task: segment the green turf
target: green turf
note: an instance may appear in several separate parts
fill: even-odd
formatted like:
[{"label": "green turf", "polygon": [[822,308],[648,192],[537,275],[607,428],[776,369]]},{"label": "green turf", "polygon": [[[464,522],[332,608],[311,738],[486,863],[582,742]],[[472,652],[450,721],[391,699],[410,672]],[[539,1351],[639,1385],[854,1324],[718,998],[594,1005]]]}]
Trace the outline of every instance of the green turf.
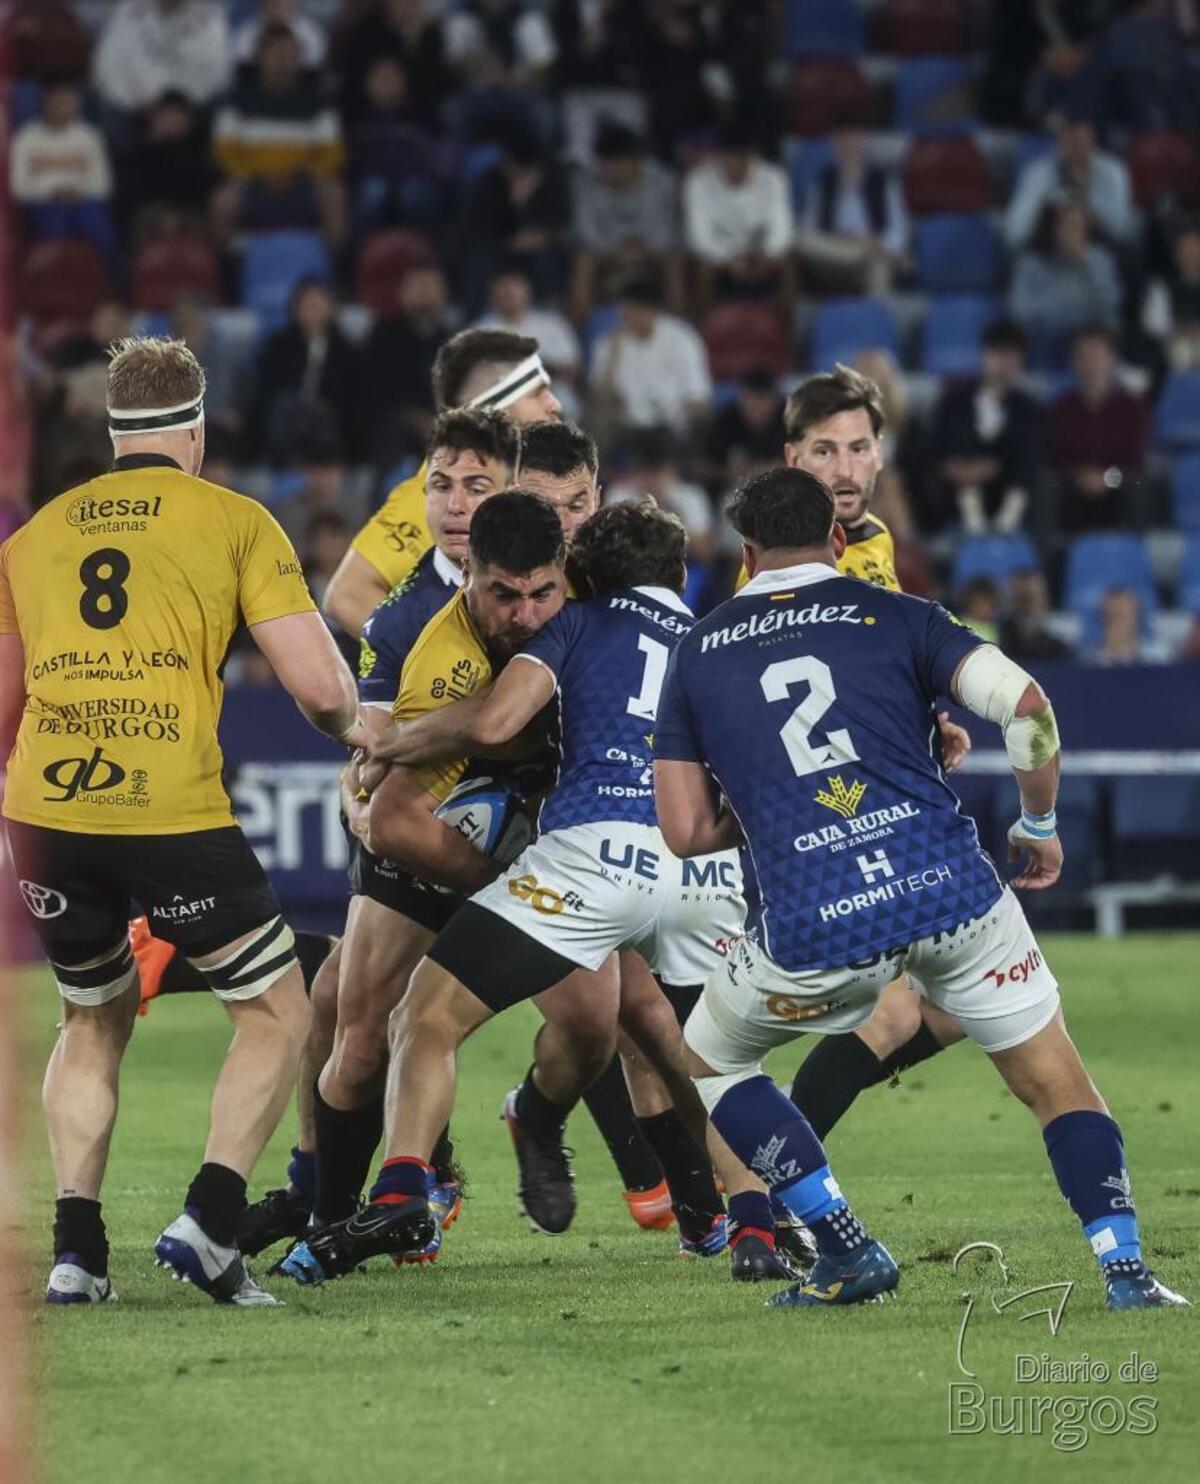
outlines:
[{"label": "green turf", "polygon": [[[757,1477],[779,1480],[1036,1480],[1080,1464],[1052,1442],[1049,1415],[1040,1436],[948,1435],[948,1386],[959,1381],[954,1348],[966,1289],[981,1296],[968,1331],[966,1362],[991,1397],[1048,1397],[1064,1412],[1075,1397],[1155,1400],[1152,1435],[1117,1432],[1117,1403],[1100,1406],[1080,1454],[1091,1479],[1192,1477],[1199,1437],[1195,1311],[1108,1315],[1092,1260],[1053,1183],[1035,1127],[978,1053],[964,1047],[914,1071],[901,1089],[869,1093],[829,1143],[835,1168],[853,1205],[903,1264],[900,1302],[854,1310],[764,1313],[761,1290],[732,1285],[724,1261],[680,1262],[671,1235],[637,1233],[624,1212],[610,1165],[585,1117],[573,1119],[581,1198],[574,1229],[558,1241],[530,1235],[513,1207],[514,1170],[497,1105],[525,1066],[534,1016],[518,1011],[483,1032],[466,1053],[456,1124],[473,1195],[435,1270],[374,1270],[313,1292],[272,1280],[288,1307],[274,1311],[222,1311],[152,1268],[150,1245],[175,1212],[202,1147],[208,1087],[226,1035],[219,1007],[192,995],[159,1003],[134,1034],[106,1195],[119,1306],[33,1313],[35,1382],[48,1483],[238,1481],[435,1478],[581,1484]],[[1195,974],[1200,938],[1158,936],[1111,944],[1070,937],[1049,942],[1077,1041],[1124,1127],[1148,1252],[1171,1284],[1199,1294]],[[1073,1278],[1077,1284],[1056,1339],[1045,1321],[989,1312],[987,1295]],[[1114,1372],[1107,1385],[1017,1384],[1012,1375],[1017,1352],[1105,1360]],[[1000,1242],[1014,1278],[1003,1290],[995,1270],[952,1275],[948,1259],[964,1242]],[[35,1143],[29,1215],[30,1246],[44,1248],[51,1193],[46,1161]],[[50,1040],[53,1009],[49,993],[36,1001],[30,1080]],[[1133,1349],[1158,1366],[1158,1381],[1129,1384],[1116,1371]],[[289,1139],[279,1136],[263,1160],[256,1189],[279,1180]],[[40,1250],[28,1273],[32,1304],[47,1266]]]}]

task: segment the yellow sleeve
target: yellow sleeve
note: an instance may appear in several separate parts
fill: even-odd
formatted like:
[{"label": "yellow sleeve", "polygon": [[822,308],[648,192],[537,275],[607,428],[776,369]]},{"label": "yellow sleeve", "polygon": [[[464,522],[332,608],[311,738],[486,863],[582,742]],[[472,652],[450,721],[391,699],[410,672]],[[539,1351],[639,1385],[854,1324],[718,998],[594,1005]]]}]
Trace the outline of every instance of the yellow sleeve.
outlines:
[{"label": "yellow sleeve", "polygon": [[244,513],[246,525],[239,554],[238,579],[238,604],[247,624],[253,624],[284,616],[315,610],[316,606],[309,591],[297,554],[280,525],[265,508],[247,498]]},{"label": "yellow sleeve", "polygon": [[9,542],[0,547],[0,634],[15,634],[20,633],[8,570]]},{"label": "yellow sleeve", "polygon": [[408,575],[433,543],[425,512],[425,465],[415,475],[395,487],[380,508],[353,539],[351,550],[377,570],[391,589]]},{"label": "yellow sleeve", "polygon": [[[411,719],[471,695],[492,680],[491,665],[464,613],[461,593],[430,619],[405,659],[392,715],[397,720]],[[464,773],[467,759],[413,769],[422,786],[441,802],[451,791]]]}]

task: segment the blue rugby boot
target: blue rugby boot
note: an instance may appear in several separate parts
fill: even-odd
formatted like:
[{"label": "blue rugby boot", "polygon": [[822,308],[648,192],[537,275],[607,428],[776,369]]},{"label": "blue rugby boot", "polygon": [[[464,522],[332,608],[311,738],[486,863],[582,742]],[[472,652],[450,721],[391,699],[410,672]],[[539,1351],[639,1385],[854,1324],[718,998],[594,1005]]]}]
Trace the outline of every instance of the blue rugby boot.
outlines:
[{"label": "blue rugby boot", "polygon": [[310,1232],[279,1264],[279,1270],[304,1285],[318,1285],[328,1280],[345,1276],[374,1256],[392,1256],[394,1260],[420,1261],[422,1252],[440,1235],[440,1229],[425,1196],[399,1201],[368,1203],[343,1220]]},{"label": "blue rugby boot", "polygon": [[900,1275],[898,1266],[881,1243],[873,1241],[843,1258],[820,1256],[807,1281],[770,1297],[765,1303],[770,1307],[813,1307],[881,1302],[884,1294],[898,1288]]},{"label": "blue rugby boot", "polygon": [[1140,1274],[1106,1274],[1107,1307],[1112,1310],[1126,1310],[1178,1306],[1190,1306],[1190,1301],[1166,1287],[1150,1270],[1144,1268]]}]

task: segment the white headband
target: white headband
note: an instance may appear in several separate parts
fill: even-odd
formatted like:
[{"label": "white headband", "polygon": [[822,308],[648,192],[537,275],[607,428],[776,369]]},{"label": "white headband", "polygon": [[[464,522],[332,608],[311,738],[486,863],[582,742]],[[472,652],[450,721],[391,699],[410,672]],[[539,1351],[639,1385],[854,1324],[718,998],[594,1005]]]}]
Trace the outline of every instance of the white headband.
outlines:
[{"label": "white headband", "polygon": [[202,421],[204,414],[203,397],[167,407],[136,409],[107,408],[110,435],[116,437],[149,432],[183,431],[196,426]]},{"label": "white headband", "polygon": [[551,379],[543,364],[539,353],[535,352],[503,375],[494,385],[478,395],[467,404],[469,408],[503,410],[540,385],[549,385]]}]

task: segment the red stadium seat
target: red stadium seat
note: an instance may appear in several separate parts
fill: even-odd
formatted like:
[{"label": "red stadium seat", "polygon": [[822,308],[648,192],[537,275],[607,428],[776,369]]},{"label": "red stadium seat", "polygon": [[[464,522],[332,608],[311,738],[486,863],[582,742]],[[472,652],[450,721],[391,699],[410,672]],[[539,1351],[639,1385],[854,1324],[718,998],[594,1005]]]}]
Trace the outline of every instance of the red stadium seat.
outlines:
[{"label": "red stadium seat", "polygon": [[220,299],[219,273],[216,255],[204,241],[188,234],[180,233],[152,239],[139,251],[133,267],[133,305],[136,309],[157,312],[170,311],[181,297],[188,294],[197,295],[214,302]]},{"label": "red stadium seat", "polygon": [[1152,206],[1163,197],[1173,197],[1187,204],[1200,202],[1200,147],[1195,139],[1185,134],[1156,132],[1136,136],[1129,144],[1127,161],[1131,174],[1136,204],[1140,207]]},{"label": "red stadium seat", "polygon": [[793,66],[785,88],[786,132],[807,137],[826,135],[835,128],[870,124],[872,111],[871,93],[863,74],[854,62],[843,58],[816,58],[798,62]]},{"label": "red stadium seat", "polygon": [[11,58],[12,73],[17,78],[43,81],[76,80],[86,78],[91,50],[90,37],[69,5],[52,0],[25,0],[12,9],[4,26],[3,37]]},{"label": "red stadium seat", "polygon": [[705,319],[702,330],[709,357],[711,374],[715,381],[735,381],[752,369],[768,367],[777,375],[782,374],[788,363],[788,346],[784,328],[778,313],[766,304],[737,302],[717,306]]},{"label": "red stadium seat", "polygon": [[991,180],[986,161],[973,139],[962,135],[939,136],[917,137],[910,147],[903,166],[903,181],[908,209],[915,214],[938,212],[975,212],[989,209],[991,202]]},{"label": "red stadium seat", "polygon": [[886,0],[875,21],[875,33],[879,49],[894,55],[914,56],[959,55],[969,51],[971,46],[970,14],[966,0]]},{"label": "red stadium seat", "polygon": [[97,306],[113,295],[113,289],[101,255],[92,242],[82,239],[56,239],[38,243],[29,252],[22,267],[18,304],[19,311],[41,324],[53,321],[86,321]]},{"label": "red stadium seat", "polygon": [[355,298],[384,318],[399,313],[398,288],[401,280],[412,267],[436,263],[436,252],[430,239],[421,232],[401,228],[376,233],[367,238],[357,263]]}]

